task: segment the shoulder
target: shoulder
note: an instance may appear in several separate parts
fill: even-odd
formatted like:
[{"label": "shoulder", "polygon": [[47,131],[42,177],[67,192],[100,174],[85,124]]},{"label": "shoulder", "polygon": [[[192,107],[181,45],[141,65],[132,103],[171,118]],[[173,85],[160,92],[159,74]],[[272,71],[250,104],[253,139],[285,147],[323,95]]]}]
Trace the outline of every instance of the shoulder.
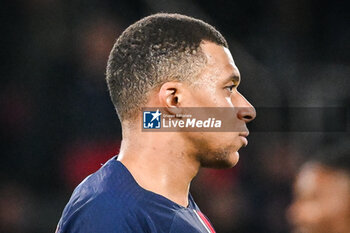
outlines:
[{"label": "shoulder", "polygon": [[176,211],[163,207],[161,203],[154,203],[149,200],[136,198],[132,195],[127,198],[117,197],[108,193],[101,193],[92,199],[84,202],[84,204],[77,207],[73,207],[69,214],[62,217],[59,224],[59,229],[58,233],[72,232],[81,233],[104,233],[108,232],[115,233],[119,233],[158,232],[169,232],[171,226],[176,215]]},{"label": "shoulder", "polygon": [[112,232],[116,233],[139,232],[144,232],[148,227],[146,219],[142,216],[142,212],[135,208],[135,205],[131,205],[121,204],[116,206],[113,202],[109,203],[109,198],[105,196],[99,196],[97,199],[91,200],[88,204],[76,209],[68,216],[61,218],[59,225],[59,233],[67,232],[86,233],[99,233]]},{"label": "shoulder", "polygon": [[139,203],[142,198],[142,194],[140,194],[133,183],[129,181],[126,175],[118,166],[114,165],[109,162],[98,171],[85,179],[74,191],[69,201],[64,210],[59,223],[59,228],[58,232],[96,232],[143,232],[138,230],[147,228],[147,223],[142,216]]},{"label": "shoulder", "polygon": [[169,228],[172,223],[176,212],[174,207],[168,201],[161,197],[145,190],[138,186],[136,182],[126,168],[117,162],[113,161],[108,163],[98,171],[87,178],[75,189],[69,201],[64,210],[59,223],[59,233],[68,232],[83,232],[85,233],[92,232],[96,233],[103,232],[169,232]]}]

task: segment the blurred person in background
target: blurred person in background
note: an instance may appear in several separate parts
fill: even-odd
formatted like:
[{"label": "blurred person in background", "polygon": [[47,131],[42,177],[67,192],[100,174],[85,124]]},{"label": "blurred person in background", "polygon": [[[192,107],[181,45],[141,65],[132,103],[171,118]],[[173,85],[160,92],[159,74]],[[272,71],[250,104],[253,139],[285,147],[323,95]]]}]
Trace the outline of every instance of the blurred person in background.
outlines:
[{"label": "blurred person in background", "polygon": [[[57,229],[58,233],[69,232],[186,232],[190,233],[215,232],[211,224],[198,207],[189,193],[190,183],[201,167],[228,168],[235,166],[239,158],[238,150],[247,144],[248,133],[246,124],[255,118],[255,109],[237,90],[240,80],[240,74],[234,62],[226,41],[218,31],[203,21],[177,14],[157,14],[142,19],[125,30],[114,45],[110,55],[107,67],[107,82],[111,96],[123,128],[123,139],[119,155],[111,159],[98,171],[84,180],[76,189],[64,210]],[[194,133],[143,133],[141,129],[142,115],[140,109],[144,106],[153,106],[164,107],[172,115],[174,110],[183,107],[239,107],[232,118],[242,132]]]},{"label": "blurred person in background", "polygon": [[288,218],[294,229],[293,233],[350,233],[350,141],[346,140],[342,142],[335,144],[324,149],[302,167],[297,177],[294,188],[294,200],[289,209],[288,214]]},{"label": "blurred person in background", "polygon": [[28,190],[26,186],[17,182],[13,180],[9,180],[3,179],[4,175],[0,181],[0,233],[35,233],[36,225],[33,220],[33,211],[35,211],[34,202],[30,190]]}]

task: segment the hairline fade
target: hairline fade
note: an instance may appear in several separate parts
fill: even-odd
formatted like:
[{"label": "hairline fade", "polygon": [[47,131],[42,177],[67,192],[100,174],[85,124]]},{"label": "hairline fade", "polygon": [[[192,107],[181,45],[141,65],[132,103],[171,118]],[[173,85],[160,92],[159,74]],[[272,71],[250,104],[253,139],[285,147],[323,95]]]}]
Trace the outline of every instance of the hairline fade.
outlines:
[{"label": "hairline fade", "polygon": [[106,79],[111,99],[121,121],[131,118],[137,114],[135,114],[147,101],[150,91],[162,84],[169,81],[186,81],[190,82],[197,77],[199,73],[206,63],[206,58],[199,45],[204,41],[209,41],[228,48],[225,38],[212,26],[200,20],[190,17],[178,14],[158,13],[144,18],[129,26],[119,37],[113,47],[109,56],[106,73]]}]

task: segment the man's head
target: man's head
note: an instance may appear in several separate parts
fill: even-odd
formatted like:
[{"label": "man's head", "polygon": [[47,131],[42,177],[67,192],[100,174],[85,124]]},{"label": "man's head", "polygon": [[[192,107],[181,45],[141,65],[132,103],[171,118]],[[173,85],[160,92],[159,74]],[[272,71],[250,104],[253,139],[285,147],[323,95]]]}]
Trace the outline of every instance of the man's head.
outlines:
[{"label": "man's head", "polygon": [[295,192],[294,196],[294,200],[289,210],[289,218],[294,228],[294,232],[299,233],[345,233],[350,232],[350,143],[347,141],[323,150],[320,154],[304,165],[298,175],[294,188]]},{"label": "man's head", "polygon": [[[208,107],[229,108],[240,107],[232,116],[239,132],[201,132],[172,134],[171,137],[181,138],[197,160],[204,166],[215,167],[231,167],[238,162],[238,150],[246,144],[247,129],[245,124],[255,118],[255,110],[250,104],[237,90],[240,80],[240,75],[229,50],[227,43],[221,34],[210,25],[200,20],[177,14],[156,14],[140,20],[126,29],[118,39],[113,48],[110,55],[107,68],[107,82],[112,100],[124,127],[123,122],[134,122],[133,125],[138,125],[137,119],[142,117],[141,107],[161,107],[169,109],[192,107]],[[156,136],[164,135],[159,133],[151,135]],[[151,136],[148,132],[147,139]]]},{"label": "man's head", "polygon": [[134,117],[136,112],[146,105],[150,92],[165,82],[174,81],[185,81],[189,82],[195,80],[200,71],[204,66],[206,61],[200,45],[204,39],[227,48],[228,46],[226,41],[220,33],[207,23],[193,18],[177,14],[155,14],[142,19],[127,28],[117,40],[110,54],[107,69],[107,82],[112,100],[121,121]]}]

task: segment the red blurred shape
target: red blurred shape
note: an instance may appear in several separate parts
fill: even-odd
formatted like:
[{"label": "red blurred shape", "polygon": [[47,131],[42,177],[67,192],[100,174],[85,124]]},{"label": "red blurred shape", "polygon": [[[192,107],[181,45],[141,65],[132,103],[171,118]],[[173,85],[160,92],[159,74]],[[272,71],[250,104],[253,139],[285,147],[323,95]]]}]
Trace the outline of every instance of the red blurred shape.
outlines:
[{"label": "red blurred shape", "polygon": [[120,144],[120,140],[114,141],[106,140],[108,141],[79,141],[69,146],[64,154],[62,164],[62,172],[63,178],[66,184],[70,187],[74,187],[80,183],[86,177],[91,174],[98,170],[106,161],[115,155],[119,153]]}]

